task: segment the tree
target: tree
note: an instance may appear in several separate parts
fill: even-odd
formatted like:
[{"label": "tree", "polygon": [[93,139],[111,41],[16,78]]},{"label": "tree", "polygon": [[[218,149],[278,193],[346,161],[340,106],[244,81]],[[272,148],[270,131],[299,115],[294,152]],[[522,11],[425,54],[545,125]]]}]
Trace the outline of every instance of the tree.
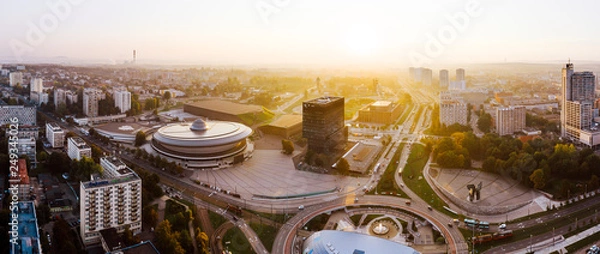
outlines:
[{"label": "tree", "polygon": [[165,91],[163,95],[163,101],[164,99],[167,105],[169,103],[167,102],[171,99],[171,95],[170,91]]},{"label": "tree", "polygon": [[177,234],[171,231],[171,223],[167,220],[163,220],[157,227],[155,232],[156,238],[156,246],[158,250],[162,253],[184,254],[185,250],[181,246],[177,239]]},{"label": "tree", "polygon": [[185,230],[180,231],[179,234],[178,240],[181,246],[185,251],[187,253],[193,253],[194,246],[193,245],[193,244],[189,231],[184,229]]},{"label": "tree", "polygon": [[534,188],[538,189],[542,189],[545,187],[546,183],[546,178],[542,169],[536,169],[529,177],[529,178],[534,185]]},{"label": "tree", "polygon": [[151,207],[147,208],[149,209],[144,209],[148,211],[144,211],[143,215],[143,219],[144,223],[145,223],[152,227],[155,227],[158,219],[158,215],[156,211],[156,210]]},{"label": "tree", "polygon": [[91,175],[96,174],[102,174],[104,169],[91,158],[85,156],[80,160],[76,160],[71,162],[71,166],[72,165],[70,174],[76,178],[82,181],[88,181]]},{"label": "tree", "polygon": [[134,143],[136,147],[138,147],[142,145],[146,142],[146,134],[142,131],[138,131],[136,134],[135,141]]},{"label": "tree", "polygon": [[337,168],[340,173],[340,174],[344,175],[348,175],[349,173],[350,166],[348,162],[345,158],[341,158],[338,162],[337,164]]},{"label": "tree", "polygon": [[284,153],[289,155],[293,153],[294,151],[294,145],[292,141],[285,139],[284,139],[280,142],[282,142],[282,148],[284,152]]},{"label": "tree", "polygon": [[132,232],[129,227],[130,226],[126,226],[124,231],[123,232],[124,245],[129,246],[136,244],[140,242],[140,238],[139,235],[134,236]]},{"label": "tree", "polygon": [[490,114],[489,113],[485,113],[478,119],[477,124],[478,127],[481,131],[486,133],[490,131],[492,124],[492,119]]},{"label": "tree", "polygon": [[209,245],[209,240],[208,235],[204,232],[201,231],[200,228],[196,228],[196,241],[200,249],[200,253],[204,254],[208,254],[210,253],[208,249]]}]

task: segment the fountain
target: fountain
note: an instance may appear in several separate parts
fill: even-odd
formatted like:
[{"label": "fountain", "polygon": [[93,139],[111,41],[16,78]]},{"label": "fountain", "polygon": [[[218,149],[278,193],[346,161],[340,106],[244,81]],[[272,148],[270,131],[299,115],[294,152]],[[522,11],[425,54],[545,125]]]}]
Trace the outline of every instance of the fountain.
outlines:
[{"label": "fountain", "polygon": [[373,227],[373,232],[377,235],[383,235],[388,233],[389,231],[389,227],[380,222],[379,225],[374,228]]}]

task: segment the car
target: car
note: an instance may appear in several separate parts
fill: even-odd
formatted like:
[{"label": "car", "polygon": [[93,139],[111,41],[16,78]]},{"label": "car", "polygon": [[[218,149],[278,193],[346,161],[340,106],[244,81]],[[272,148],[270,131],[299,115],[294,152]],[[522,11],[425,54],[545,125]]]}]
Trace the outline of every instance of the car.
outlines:
[{"label": "car", "polygon": [[405,204],[407,205],[411,205],[411,201],[406,201]]},{"label": "car", "polygon": [[431,206],[428,206],[427,209],[431,211],[433,210]]},{"label": "car", "polygon": [[298,208],[298,210],[304,210],[305,206],[304,208],[304,205],[300,205]]},{"label": "car", "polygon": [[499,229],[503,229],[502,230],[506,229],[506,225],[507,224],[503,223],[499,225]]}]

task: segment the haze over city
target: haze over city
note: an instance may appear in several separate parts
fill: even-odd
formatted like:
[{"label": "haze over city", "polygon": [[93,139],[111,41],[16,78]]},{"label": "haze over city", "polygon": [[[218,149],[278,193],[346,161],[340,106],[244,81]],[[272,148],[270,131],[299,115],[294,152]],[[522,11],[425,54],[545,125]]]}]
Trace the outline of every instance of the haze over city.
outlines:
[{"label": "haze over city", "polygon": [[[138,64],[195,64],[289,66],[366,66],[404,67],[410,65],[434,66],[444,64],[504,62],[563,62],[569,58],[580,61],[600,61],[600,53],[595,47],[600,41],[600,34],[594,32],[593,24],[600,24],[600,17],[595,12],[600,4],[595,1],[576,1],[566,4],[560,1],[546,1],[542,4],[538,1],[433,1],[272,1],[266,0],[244,1],[196,1],[186,0],[166,2],[162,1],[80,1],[55,0],[35,5],[21,1],[9,1],[0,11],[0,22],[6,24],[0,37],[0,57],[3,61],[86,63],[119,64],[131,60],[131,52],[135,49],[138,53]],[[43,39],[28,42],[31,31],[41,30]],[[423,55],[429,60],[421,65],[411,57],[411,52]],[[433,53],[425,51],[432,39],[442,42],[441,47],[432,46]]]}]

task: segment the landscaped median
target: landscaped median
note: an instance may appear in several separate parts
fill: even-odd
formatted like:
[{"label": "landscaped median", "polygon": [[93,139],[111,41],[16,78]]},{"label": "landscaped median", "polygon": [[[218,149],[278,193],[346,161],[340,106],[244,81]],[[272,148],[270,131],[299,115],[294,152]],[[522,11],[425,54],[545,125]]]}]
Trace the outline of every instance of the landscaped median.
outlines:
[{"label": "landscaped median", "polygon": [[423,175],[423,169],[427,162],[429,157],[429,153],[422,144],[414,144],[412,147],[411,152],[407,160],[407,163],[403,170],[402,176],[404,184],[422,199],[433,208],[450,216],[457,216],[443,208],[448,205],[441,199],[437,195],[432,188],[427,182]]}]

